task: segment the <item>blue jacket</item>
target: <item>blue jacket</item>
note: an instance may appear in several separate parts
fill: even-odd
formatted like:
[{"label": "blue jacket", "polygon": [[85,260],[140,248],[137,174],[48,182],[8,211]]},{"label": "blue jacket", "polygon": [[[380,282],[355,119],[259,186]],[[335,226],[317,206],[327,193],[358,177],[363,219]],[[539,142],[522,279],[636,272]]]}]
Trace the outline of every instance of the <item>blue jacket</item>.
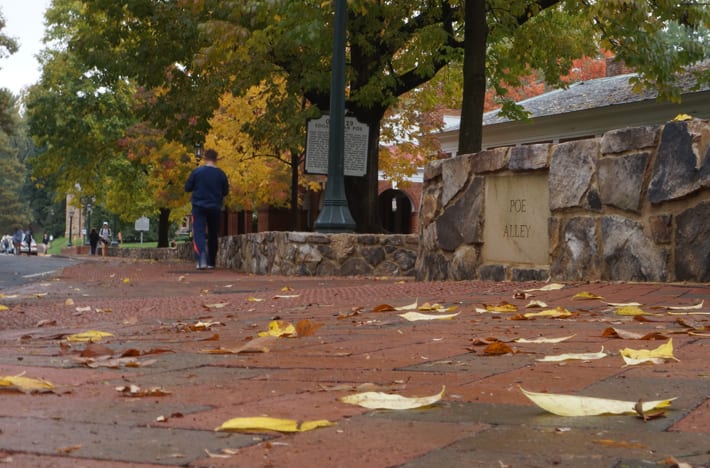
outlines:
[{"label": "blue jacket", "polygon": [[191,200],[192,205],[208,209],[221,209],[224,197],[229,193],[229,183],[226,174],[220,169],[214,166],[204,165],[193,170],[187,180],[184,188],[186,192],[192,192]]}]

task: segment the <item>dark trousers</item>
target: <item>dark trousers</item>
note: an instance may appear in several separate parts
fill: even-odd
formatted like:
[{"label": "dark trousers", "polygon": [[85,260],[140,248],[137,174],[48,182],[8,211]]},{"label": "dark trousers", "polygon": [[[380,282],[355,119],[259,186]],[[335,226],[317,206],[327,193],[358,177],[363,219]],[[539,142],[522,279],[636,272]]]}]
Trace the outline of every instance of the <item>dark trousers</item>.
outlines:
[{"label": "dark trousers", "polygon": [[197,206],[193,206],[192,210],[193,220],[193,247],[195,254],[195,258],[200,266],[215,266],[218,243],[218,238],[221,209],[209,209]]}]

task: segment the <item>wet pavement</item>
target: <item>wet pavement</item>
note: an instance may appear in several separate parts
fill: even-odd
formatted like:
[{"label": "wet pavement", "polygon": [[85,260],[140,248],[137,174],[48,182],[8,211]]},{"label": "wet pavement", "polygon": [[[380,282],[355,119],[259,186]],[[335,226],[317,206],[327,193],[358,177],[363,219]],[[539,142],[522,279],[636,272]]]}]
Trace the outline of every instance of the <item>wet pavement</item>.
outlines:
[{"label": "wet pavement", "polygon": [[[21,375],[51,382],[55,388],[47,394],[0,390],[0,465],[23,467],[145,467],[168,466],[213,467],[389,467],[503,467],[622,467],[670,466],[678,461],[696,467],[710,465],[710,284],[567,283],[560,290],[536,291],[524,299],[520,291],[541,288],[545,283],[416,282],[409,278],[326,278],[254,276],[224,270],[196,271],[191,263],[90,258],[49,277],[0,292],[0,377]],[[521,389],[632,401],[677,398],[660,418],[645,420],[637,415],[562,417],[541,410],[521,393]],[[338,401],[341,397],[369,389],[411,397],[437,394],[445,385],[444,399],[429,407],[411,410],[370,410]],[[336,424],[301,433],[214,431],[227,419],[250,416],[269,416],[304,421],[326,419]],[[263,347],[253,340],[277,318],[294,324],[305,320],[321,326],[310,336],[272,339]],[[676,360],[627,367],[619,354],[621,348],[653,349],[671,339]],[[420,313],[435,314],[422,304],[456,307],[454,319],[409,322],[400,316],[404,311],[372,311],[385,304],[400,308],[418,301]],[[532,299],[546,302],[546,310],[562,307],[573,313],[571,317],[518,320]],[[602,347],[608,356],[598,360],[537,361],[546,355],[599,352]],[[70,335],[91,330],[112,333],[99,345],[67,341]],[[643,318],[618,314],[608,303],[642,303]],[[656,340],[622,339],[604,333],[609,327],[640,334],[657,333]],[[561,343],[518,343],[515,339],[572,336]],[[516,305],[518,312],[480,312],[487,305],[499,305],[504,301]],[[506,354],[488,355],[486,346],[497,339],[511,348]],[[579,292],[592,292],[604,299],[572,299]],[[252,343],[252,352],[218,355]],[[116,389],[132,386],[147,394],[139,397]]]}]

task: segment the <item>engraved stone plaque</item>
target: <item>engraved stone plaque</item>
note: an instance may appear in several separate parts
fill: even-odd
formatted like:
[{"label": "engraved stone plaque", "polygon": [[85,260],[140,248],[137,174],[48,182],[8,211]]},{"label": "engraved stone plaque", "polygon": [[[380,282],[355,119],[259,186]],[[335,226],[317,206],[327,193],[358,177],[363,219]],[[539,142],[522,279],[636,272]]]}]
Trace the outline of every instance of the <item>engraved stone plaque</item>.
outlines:
[{"label": "engraved stone plaque", "polygon": [[536,174],[493,176],[486,177],[485,209],[483,259],[484,263],[514,263],[544,265],[549,264],[549,244],[548,221],[550,215],[547,173]]}]

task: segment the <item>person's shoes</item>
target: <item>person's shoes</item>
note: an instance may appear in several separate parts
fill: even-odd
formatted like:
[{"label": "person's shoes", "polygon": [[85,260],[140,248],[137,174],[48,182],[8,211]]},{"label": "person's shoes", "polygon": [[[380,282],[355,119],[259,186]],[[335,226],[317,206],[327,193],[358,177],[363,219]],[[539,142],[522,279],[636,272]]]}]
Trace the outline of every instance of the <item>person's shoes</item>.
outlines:
[{"label": "person's shoes", "polygon": [[199,270],[203,270],[209,267],[205,266],[207,265],[200,264],[199,261],[196,265],[196,269]]},{"label": "person's shoes", "polygon": [[207,264],[206,269],[215,269],[215,266],[213,265],[208,265]]}]

